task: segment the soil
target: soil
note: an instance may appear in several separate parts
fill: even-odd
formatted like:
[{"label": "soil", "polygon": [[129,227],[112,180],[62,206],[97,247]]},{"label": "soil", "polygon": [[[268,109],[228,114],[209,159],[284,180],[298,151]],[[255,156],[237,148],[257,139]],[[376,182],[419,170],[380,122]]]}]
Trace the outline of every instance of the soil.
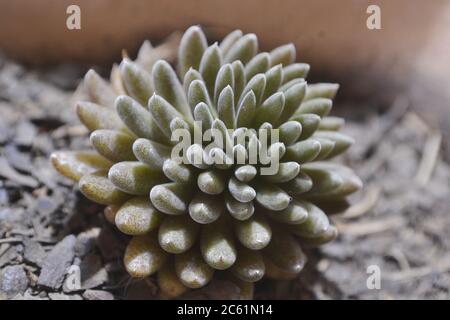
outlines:
[{"label": "soil", "polygon": [[[352,197],[353,207],[342,214],[331,217],[341,231],[337,241],[317,249],[309,249],[310,262],[298,278],[288,281],[261,281],[255,288],[255,299],[448,299],[450,295],[450,222],[449,207],[450,166],[439,155],[441,136],[439,132],[428,127],[416,113],[410,109],[407,96],[399,96],[389,107],[373,101],[362,104],[349,99],[338,101],[333,112],[348,119],[345,130],[358,140],[345,156],[339,159],[355,169],[364,181],[364,189]],[[76,118],[73,108],[73,93],[85,69],[73,66],[62,66],[53,69],[31,70],[0,57],[0,299],[156,299],[159,291],[153,279],[133,280],[124,271],[121,260],[127,238],[106,221],[102,207],[85,199],[71,182],[57,173],[50,165],[49,156],[52,151],[62,149],[84,149],[89,147],[86,131]],[[215,281],[203,290],[192,292],[185,298],[235,298],[239,292],[229,282]],[[375,276],[379,273],[381,281],[377,283]]]}]

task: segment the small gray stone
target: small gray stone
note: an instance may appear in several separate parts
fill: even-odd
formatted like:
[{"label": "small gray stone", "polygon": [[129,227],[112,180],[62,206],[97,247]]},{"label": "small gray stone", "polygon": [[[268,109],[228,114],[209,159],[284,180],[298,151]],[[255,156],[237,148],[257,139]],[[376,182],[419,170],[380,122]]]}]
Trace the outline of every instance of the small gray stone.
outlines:
[{"label": "small gray stone", "polygon": [[14,138],[14,142],[19,145],[26,146],[31,146],[35,137],[36,137],[37,133],[37,131],[35,127],[31,122],[27,121],[21,121],[16,127],[16,133]]},{"label": "small gray stone", "polygon": [[83,297],[88,300],[114,300],[114,297],[112,293],[102,290],[87,290],[83,293]]},{"label": "small gray stone", "polygon": [[0,280],[0,292],[4,294],[8,298],[12,298],[19,294],[23,294],[27,288],[28,284],[28,279],[23,267],[19,265],[13,266],[8,266],[1,271]]},{"label": "small gray stone", "polygon": [[18,246],[12,246],[9,244],[3,244],[0,248],[0,252],[2,253],[0,256],[0,268],[6,265],[14,263],[16,264],[22,262],[22,257],[17,247]]},{"label": "small gray stone", "polygon": [[46,253],[44,249],[39,243],[35,241],[30,239],[26,239],[24,242],[25,249],[24,252],[24,259],[38,266],[42,266],[43,261],[46,255]]},{"label": "small gray stone", "polygon": [[[74,261],[74,265],[70,266],[66,277],[63,284],[62,288],[65,293],[69,293],[82,290],[81,289],[81,278],[80,271],[79,262]],[[77,259],[76,257],[75,260]]]},{"label": "small gray stone", "polygon": [[67,271],[71,264],[74,258],[75,252],[76,237],[72,235],[67,236],[61,241],[49,252],[42,265],[42,269],[40,275],[38,279],[38,285],[44,286],[49,288],[56,289],[60,288],[62,284]]},{"label": "small gray stone", "polygon": [[30,155],[28,153],[20,152],[17,147],[11,144],[8,145],[4,147],[4,154],[11,166],[18,170],[30,173],[31,172],[33,171],[33,167],[30,159]]},{"label": "small gray stone", "polygon": [[49,293],[48,295],[51,300],[82,300],[82,298],[81,296],[76,294],[74,295],[69,295],[62,293]]},{"label": "small gray stone", "polygon": [[51,214],[56,211],[60,204],[55,202],[55,199],[51,198],[47,196],[41,196],[36,200],[35,209],[41,216],[47,216]]},{"label": "small gray stone", "polygon": [[29,187],[32,188],[36,188],[39,184],[37,180],[32,177],[28,175],[22,174],[16,171],[8,162],[4,157],[0,157],[0,176],[1,176],[21,186]]}]

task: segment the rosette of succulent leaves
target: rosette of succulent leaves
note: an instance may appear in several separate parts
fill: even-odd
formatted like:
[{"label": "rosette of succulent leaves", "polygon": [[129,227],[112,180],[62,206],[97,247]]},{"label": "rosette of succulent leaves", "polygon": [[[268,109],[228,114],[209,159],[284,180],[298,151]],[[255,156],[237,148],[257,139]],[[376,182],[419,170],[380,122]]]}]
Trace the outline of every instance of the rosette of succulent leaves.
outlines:
[{"label": "rosette of succulent leaves", "polygon": [[[125,266],[131,277],[144,278],[155,274],[161,293],[168,297],[176,297],[188,290],[203,287],[215,277],[231,280],[240,288],[242,297],[251,298],[254,283],[265,277],[276,279],[291,279],[304,268],[306,257],[303,248],[327,243],[338,235],[328,216],[348,207],[346,197],[361,188],[362,182],[348,167],[330,160],[346,151],[353,142],[352,138],[339,132],[344,123],[343,119],[329,115],[339,85],[328,83],[309,84],[305,81],[310,65],[296,62],[296,50],[292,44],[283,45],[268,52],[258,52],[257,35],[233,31],[220,42],[209,45],[201,28],[194,26],[186,30],[180,40],[174,37],[157,48],[145,41],[135,62],[125,56],[119,66],[113,66],[110,81],[103,80],[93,69],[86,74],[83,84],[89,101],[78,101],[76,111],[80,120],[90,132],[92,151],[57,151],[52,156],[52,162],[59,172],[77,182],[80,190],[88,199],[107,206],[104,212],[120,231],[132,236],[123,257]],[[178,129],[205,133],[211,128],[223,133],[221,143],[209,148],[210,143],[194,142],[186,148],[182,163],[173,158],[172,152],[177,143],[171,135]],[[262,150],[262,132],[271,133],[277,128],[278,141],[266,143],[265,156],[277,155],[278,167],[274,172],[262,174],[267,165],[260,157],[250,159],[251,150]]]}]

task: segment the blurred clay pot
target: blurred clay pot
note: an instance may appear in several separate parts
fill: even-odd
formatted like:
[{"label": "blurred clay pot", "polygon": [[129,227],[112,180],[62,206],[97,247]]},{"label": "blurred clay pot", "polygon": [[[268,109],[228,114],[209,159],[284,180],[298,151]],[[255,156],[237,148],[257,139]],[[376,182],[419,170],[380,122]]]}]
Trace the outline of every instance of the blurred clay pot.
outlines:
[{"label": "blurred clay pot", "polygon": [[[222,1],[200,0],[192,1],[178,0],[158,1],[126,0],[42,0],[38,1],[18,0],[0,0],[0,49],[15,58],[29,63],[44,64],[72,61],[93,64],[104,64],[118,59],[122,47],[132,53],[144,39],[161,39],[175,30],[182,30],[192,24],[201,24],[212,38],[219,38],[235,28],[258,34],[263,50],[288,42],[295,42],[300,60],[307,61],[326,70],[329,69],[348,73],[362,65],[378,65],[387,70],[399,64],[411,63],[425,44],[440,12],[450,4],[445,0],[424,1],[420,0],[375,1],[355,0],[336,1],[332,0],[267,0],[232,0]],[[81,30],[70,30],[66,29],[67,7],[73,3],[81,8]],[[366,11],[370,4],[377,4],[381,10],[382,30],[369,30],[365,24],[369,15]]]}]

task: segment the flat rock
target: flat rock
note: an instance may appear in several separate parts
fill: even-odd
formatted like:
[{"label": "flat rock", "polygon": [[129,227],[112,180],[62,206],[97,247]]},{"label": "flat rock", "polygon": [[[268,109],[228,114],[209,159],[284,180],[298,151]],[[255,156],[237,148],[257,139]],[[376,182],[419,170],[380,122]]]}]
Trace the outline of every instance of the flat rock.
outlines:
[{"label": "flat rock", "polygon": [[6,298],[12,298],[19,294],[23,294],[27,288],[28,284],[28,280],[27,276],[23,267],[19,265],[13,266],[8,266],[4,268],[0,275],[0,295],[2,294],[6,296]]},{"label": "flat rock", "polygon": [[114,295],[111,293],[107,291],[101,290],[87,290],[83,293],[83,297],[88,300],[114,300]]},{"label": "flat rock", "polygon": [[60,288],[62,284],[67,271],[71,264],[73,260],[75,255],[75,251],[76,237],[72,235],[67,236],[61,241],[49,252],[42,265],[42,269],[38,279],[38,285],[44,286],[49,288],[56,289]]},{"label": "flat rock", "polygon": [[37,131],[33,124],[31,122],[27,121],[21,121],[16,128],[16,132],[14,138],[14,142],[19,145],[26,146],[31,146],[33,142],[33,139],[36,137]]},{"label": "flat rock", "polygon": [[0,248],[0,252],[2,253],[0,256],[0,268],[8,264],[15,263],[21,263],[22,259],[20,251],[18,247],[13,245],[7,244],[3,244]]},{"label": "flat rock", "polygon": [[3,157],[0,157],[0,176],[1,176],[21,186],[29,187],[32,188],[36,188],[39,184],[37,180],[30,176],[22,174],[18,172],[12,167],[10,165],[7,160]]},{"label": "flat rock", "polygon": [[16,169],[21,171],[28,172],[28,173],[33,171],[33,167],[28,153],[24,153],[19,151],[16,146],[10,144],[4,147],[4,154],[10,165]]},{"label": "flat rock", "polygon": [[37,242],[31,239],[26,239],[24,242],[24,256],[25,260],[34,264],[38,266],[42,266],[42,264],[46,256],[46,253],[43,247]]},{"label": "flat rock", "polygon": [[51,214],[56,211],[60,204],[53,199],[47,196],[40,196],[36,201],[35,205],[35,209],[39,214],[43,216],[47,216]]},{"label": "flat rock", "polygon": [[71,295],[66,294],[62,293],[49,293],[48,295],[51,301],[52,300],[83,300],[81,296],[77,294]]}]

